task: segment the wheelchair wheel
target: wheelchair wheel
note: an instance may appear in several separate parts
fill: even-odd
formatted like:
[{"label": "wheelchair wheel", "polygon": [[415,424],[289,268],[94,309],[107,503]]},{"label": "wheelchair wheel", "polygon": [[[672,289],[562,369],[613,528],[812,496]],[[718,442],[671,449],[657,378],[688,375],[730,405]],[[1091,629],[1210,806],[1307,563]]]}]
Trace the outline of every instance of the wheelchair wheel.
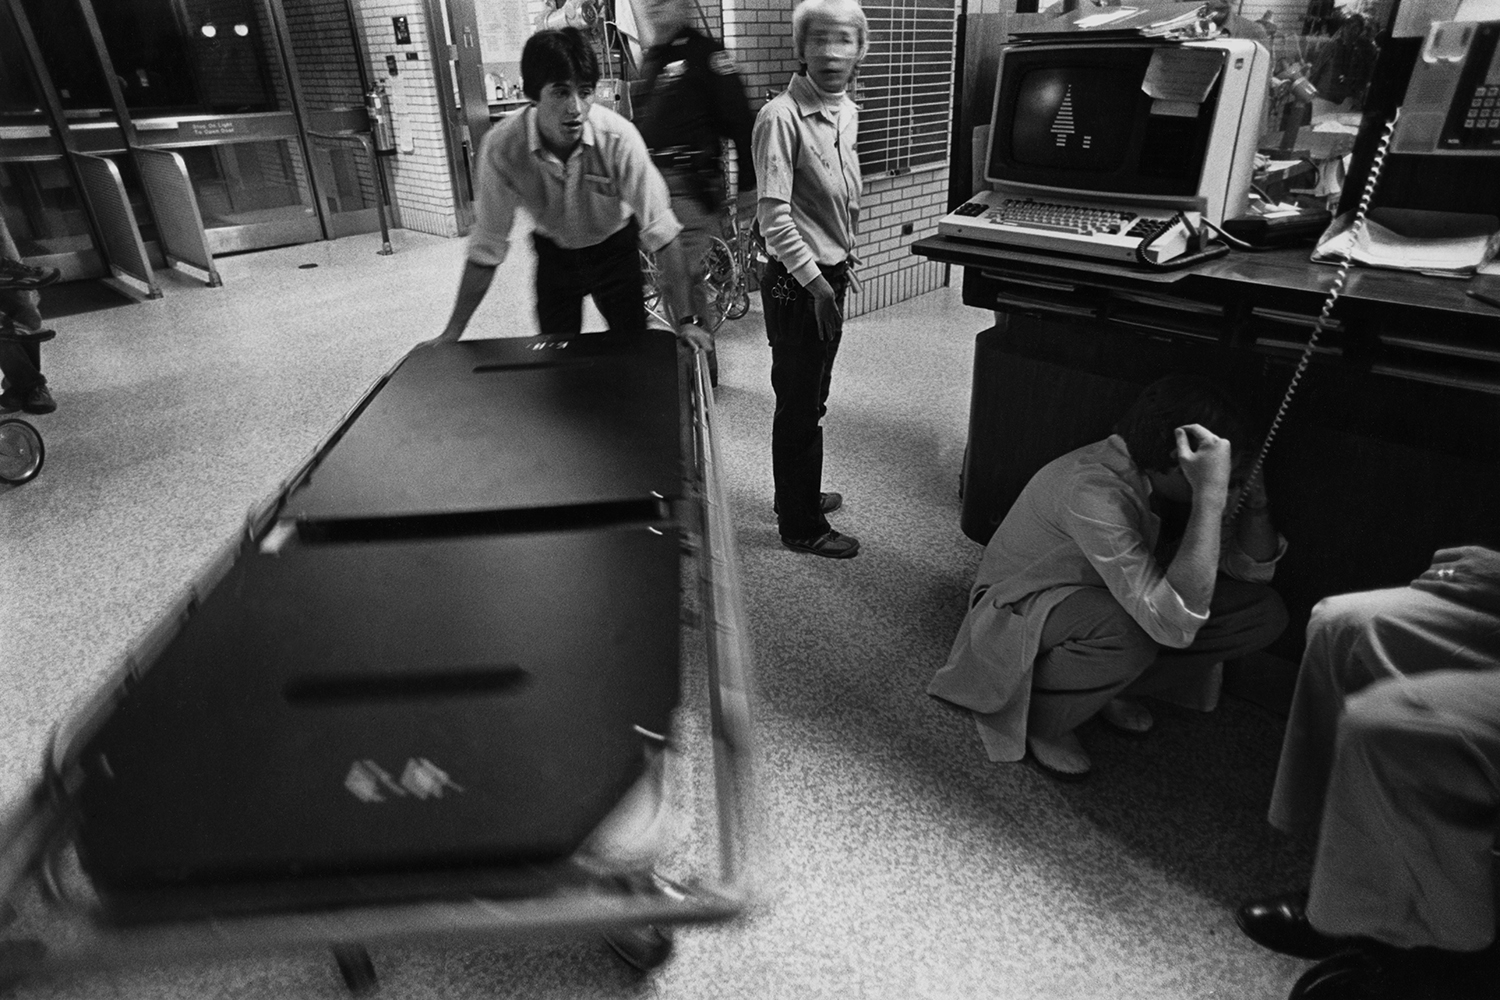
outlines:
[{"label": "wheelchair wheel", "polygon": [[34,426],[25,420],[11,418],[0,420],[0,482],[13,485],[25,484],[38,475],[44,463],[45,451],[41,436]]},{"label": "wheelchair wheel", "polygon": [[750,305],[750,297],[749,290],[744,281],[737,281],[724,311],[726,319],[735,320],[742,318],[748,313]]}]

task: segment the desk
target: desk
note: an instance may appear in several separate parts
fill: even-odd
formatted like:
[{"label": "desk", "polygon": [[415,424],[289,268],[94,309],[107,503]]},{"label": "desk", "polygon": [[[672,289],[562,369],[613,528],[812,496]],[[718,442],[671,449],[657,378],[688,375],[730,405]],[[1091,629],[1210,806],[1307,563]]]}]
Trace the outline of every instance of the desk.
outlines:
[{"label": "desk", "polygon": [[[1266,477],[1278,525],[1291,544],[1276,577],[1293,622],[1271,652],[1295,661],[1311,606],[1328,594],[1404,584],[1426,567],[1433,549],[1466,540],[1500,545],[1500,311],[1465,296],[1466,287],[1500,298],[1500,277],[1482,276],[1466,282],[1355,268],[1267,460]],[[1171,371],[1199,371],[1229,386],[1261,414],[1274,414],[1336,269],[1308,262],[1308,248],[1234,254],[1182,271],[1150,272],[1100,262],[934,237],[913,244],[913,253],[964,267],[965,304],[995,310],[996,324],[977,335],[962,527],[973,540],[985,542],[1035,469],[1056,456],[1104,435],[1145,384]]]}]

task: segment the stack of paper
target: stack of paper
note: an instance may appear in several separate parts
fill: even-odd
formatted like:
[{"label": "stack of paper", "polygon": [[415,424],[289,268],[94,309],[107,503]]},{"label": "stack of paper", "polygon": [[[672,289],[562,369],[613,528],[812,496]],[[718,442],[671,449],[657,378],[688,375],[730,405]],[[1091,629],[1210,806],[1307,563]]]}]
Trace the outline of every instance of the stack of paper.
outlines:
[{"label": "stack of paper", "polygon": [[1035,27],[1013,32],[1012,37],[1018,41],[1089,40],[1099,38],[1147,37],[1168,41],[1213,38],[1221,34],[1220,28],[1211,18],[1212,11],[1209,5],[1196,3],[1169,3],[1165,4],[1142,4],[1104,8],[1089,8],[1072,11]]},{"label": "stack of paper", "polygon": [[1357,241],[1352,234],[1352,213],[1341,216],[1330,225],[1312,254],[1313,261],[1336,263],[1347,253],[1355,263],[1373,267],[1414,271],[1435,276],[1467,277],[1495,256],[1500,246],[1500,219],[1487,215],[1378,208],[1371,210]]}]

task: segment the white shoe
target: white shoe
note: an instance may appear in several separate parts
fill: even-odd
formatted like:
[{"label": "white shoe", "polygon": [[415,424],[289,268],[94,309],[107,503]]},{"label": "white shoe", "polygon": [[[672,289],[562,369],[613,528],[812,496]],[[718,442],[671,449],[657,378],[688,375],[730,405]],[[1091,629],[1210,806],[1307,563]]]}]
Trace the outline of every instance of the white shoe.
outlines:
[{"label": "white shoe", "polygon": [[1104,721],[1115,728],[1129,734],[1140,735],[1149,731],[1154,726],[1154,718],[1148,709],[1141,703],[1132,699],[1122,698],[1115,698],[1108,701],[1099,714]]},{"label": "white shoe", "polygon": [[1086,777],[1091,770],[1092,762],[1074,732],[1068,732],[1054,738],[1044,739],[1034,736],[1027,736],[1028,748],[1039,766],[1050,775],[1065,781],[1079,781]]}]

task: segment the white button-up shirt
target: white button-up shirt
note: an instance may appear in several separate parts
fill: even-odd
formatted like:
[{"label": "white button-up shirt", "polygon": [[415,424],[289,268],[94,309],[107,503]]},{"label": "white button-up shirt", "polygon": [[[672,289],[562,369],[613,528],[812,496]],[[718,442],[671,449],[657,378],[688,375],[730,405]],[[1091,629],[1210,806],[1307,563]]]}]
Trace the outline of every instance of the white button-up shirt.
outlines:
[{"label": "white button-up shirt", "polygon": [[579,145],[564,163],[543,146],[533,105],[491,127],[481,145],[477,175],[476,222],[468,240],[467,259],[476,264],[496,267],[506,259],[517,206],[524,207],[534,220],[535,230],[567,250],[594,246],[620,230],[634,215],[640,226],[640,244],[652,252],[673,241],[682,227],[670,209],[670,195],[637,130],[626,118],[602,106],[590,106]]}]

